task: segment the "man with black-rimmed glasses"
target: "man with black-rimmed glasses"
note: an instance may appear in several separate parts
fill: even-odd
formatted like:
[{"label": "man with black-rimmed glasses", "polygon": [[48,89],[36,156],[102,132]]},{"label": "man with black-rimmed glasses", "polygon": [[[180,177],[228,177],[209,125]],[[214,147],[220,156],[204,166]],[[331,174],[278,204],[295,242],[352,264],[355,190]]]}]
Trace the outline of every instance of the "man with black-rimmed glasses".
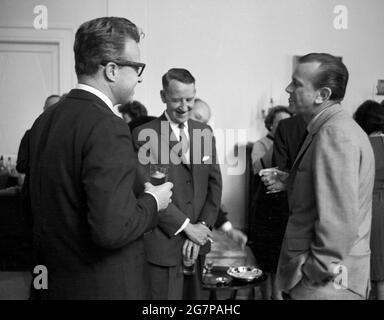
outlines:
[{"label": "man with black-rimmed glasses", "polygon": [[147,299],[146,272],[142,235],[156,225],[159,211],[166,208],[170,202],[172,183],[166,183],[156,187],[146,183],[144,193],[136,198],[132,190],[136,169],[136,157],[132,147],[130,131],[118,112],[116,105],[125,103],[132,99],[135,87],[140,80],[145,65],[141,63],[139,47],[140,33],[135,24],[125,18],[107,17],[91,20],[81,25],[76,34],[74,49],[78,86],[56,105],[42,114],[35,122],[30,132],[28,162],[29,191],[34,222],[34,240],[39,264],[45,265],[48,270],[48,289],[42,291],[42,299]]}]

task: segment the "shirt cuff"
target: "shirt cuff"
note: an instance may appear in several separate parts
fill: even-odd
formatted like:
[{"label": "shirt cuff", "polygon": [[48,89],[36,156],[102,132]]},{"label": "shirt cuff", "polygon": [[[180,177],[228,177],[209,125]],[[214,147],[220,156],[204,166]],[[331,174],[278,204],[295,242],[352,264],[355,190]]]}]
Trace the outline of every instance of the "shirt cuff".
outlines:
[{"label": "shirt cuff", "polygon": [[190,221],[189,217],[188,219],[187,217],[186,219],[182,226],[178,229],[174,235],[176,236],[177,235],[182,231],[183,231]]},{"label": "shirt cuff", "polygon": [[154,193],[147,191],[143,192],[146,193],[147,193],[153,196],[156,201],[157,207],[157,211],[159,211],[159,202],[157,198]]},{"label": "shirt cuff", "polygon": [[226,221],[220,228],[222,231],[226,232],[230,231],[233,227],[230,221]]}]

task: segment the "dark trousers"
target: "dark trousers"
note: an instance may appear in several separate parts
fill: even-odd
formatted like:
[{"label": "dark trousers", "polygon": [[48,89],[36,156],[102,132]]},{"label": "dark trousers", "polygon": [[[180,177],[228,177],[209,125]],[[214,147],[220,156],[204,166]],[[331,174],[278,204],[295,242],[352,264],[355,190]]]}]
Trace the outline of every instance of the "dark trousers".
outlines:
[{"label": "dark trousers", "polygon": [[149,263],[149,273],[150,287],[151,299],[156,300],[181,300],[183,297],[183,288],[184,274],[183,276],[181,265],[169,267],[160,266],[155,264]]},{"label": "dark trousers", "polygon": [[16,272],[0,271],[0,300],[27,300],[30,298],[32,275],[30,272]]},{"label": "dark trousers", "polygon": [[187,276],[184,276],[183,296],[183,300],[201,300],[202,298],[202,277],[203,269],[205,261],[205,256],[201,256],[199,255],[197,260],[196,261],[196,266],[195,270],[196,270],[195,274]]}]

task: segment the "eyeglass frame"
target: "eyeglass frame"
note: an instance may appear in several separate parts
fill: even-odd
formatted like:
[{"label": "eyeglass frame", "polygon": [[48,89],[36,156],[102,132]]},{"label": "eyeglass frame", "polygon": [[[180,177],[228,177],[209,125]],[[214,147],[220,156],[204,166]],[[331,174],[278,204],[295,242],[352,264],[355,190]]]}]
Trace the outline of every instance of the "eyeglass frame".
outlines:
[{"label": "eyeglass frame", "polygon": [[[113,63],[117,65],[122,67],[127,66],[131,67],[135,69],[139,77],[142,75],[146,65],[145,63],[135,62],[126,60],[121,62],[110,60],[109,61],[105,60],[100,63],[100,64],[104,66],[105,66],[109,63]],[[140,68],[142,69],[137,69]]]}]

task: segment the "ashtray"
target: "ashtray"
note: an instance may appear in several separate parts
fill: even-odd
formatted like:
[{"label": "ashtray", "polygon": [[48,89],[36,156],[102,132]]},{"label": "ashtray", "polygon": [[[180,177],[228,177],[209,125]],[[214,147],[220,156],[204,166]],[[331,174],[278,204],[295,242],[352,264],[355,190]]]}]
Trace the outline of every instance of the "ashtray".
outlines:
[{"label": "ashtray", "polygon": [[230,278],[226,277],[216,277],[216,284],[219,285],[227,285],[231,280]]},{"label": "ashtray", "polygon": [[231,278],[224,276],[218,276],[220,277],[212,276],[206,276],[203,278],[203,282],[208,285],[227,285],[231,280]]},{"label": "ashtray", "polygon": [[235,267],[231,267],[227,270],[227,274],[237,279],[247,281],[252,281],[258,278],[263,274],[262,270],[254,266],[237,266]]}]

